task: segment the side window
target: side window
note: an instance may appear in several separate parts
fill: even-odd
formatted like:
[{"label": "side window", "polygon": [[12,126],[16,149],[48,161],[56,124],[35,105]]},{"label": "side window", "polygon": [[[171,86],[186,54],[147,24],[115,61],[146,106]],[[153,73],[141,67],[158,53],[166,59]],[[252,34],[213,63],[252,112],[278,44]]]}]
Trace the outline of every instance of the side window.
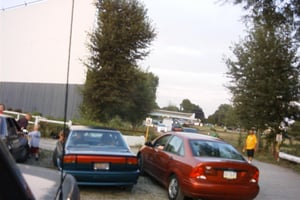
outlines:
[{"label": "side window", "polygon": [[170,137],[170,135],[166,135],[162,137],[155,141],[154,146],[155,148],[159,148],[163,149],[165,146]]},{"label": "side window", "polygon": [[174,136],[170,141],[167,146],[166,145],[165,151],[176,154],[183,156],[184,154],[183,140],[180,138],[176,136]]},{"label": "side window", "polygon": [[220,157],[219,143],[215,142],[199,140],[191,140],[190,143],[193,153],[194,156],[207,157]]},{"label": "side window", "polygon": [[8,135],[12,136],[13,135],[17,135],[17,130],[12,120],[8,118],[6,120],[7,127]]}]

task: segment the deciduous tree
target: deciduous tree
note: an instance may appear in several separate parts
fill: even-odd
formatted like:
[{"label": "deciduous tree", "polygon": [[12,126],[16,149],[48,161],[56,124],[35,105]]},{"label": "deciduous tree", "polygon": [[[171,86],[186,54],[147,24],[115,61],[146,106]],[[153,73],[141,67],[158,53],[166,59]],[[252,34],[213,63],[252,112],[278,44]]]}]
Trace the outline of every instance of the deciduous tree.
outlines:
[{"label": "deciduous tree", "polygon": [[98,16],[95,30],[90,35],[90,40],[88,47],[90,51],[90,55],[88,59],[85,63],[87,67],[87,72],[86,81],[82,92],[83,96],[83,102],[81,109],[83,116],[95,120],[99,120],[105,122],[116,116],[120,117],[124,120],[128,120],[135,124],[137,121],[137,117],[136,113],[139,113],[141,117],[150,112],[155,104],[156,94],[156,88],[158,84],[158,78],[151,73],[143,72],[138,65],[138,61],[143,59],[147,56],[149,52],[148,48],[155,37],[155,31],[150,22],[147,16],[147,11],[142,4],[135,0],[99,0],[96,4]]}]

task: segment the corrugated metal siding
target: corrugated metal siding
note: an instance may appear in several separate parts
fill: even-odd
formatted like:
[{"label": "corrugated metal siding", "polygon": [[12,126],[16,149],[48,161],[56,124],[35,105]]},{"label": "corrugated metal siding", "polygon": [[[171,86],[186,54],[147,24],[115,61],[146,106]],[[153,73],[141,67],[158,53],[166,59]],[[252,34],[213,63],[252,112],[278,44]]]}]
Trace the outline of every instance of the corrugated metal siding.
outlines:
[{"label": "corrugated metal siding", "polygon": [[[20,109],[24,112],[38,112],[47,117],[63,118],[64,116],[65,97],[66,85],[64,84],[35,83],[8,82],[0,82],[0,102],[5,104],[7,110],[10,108],[14,110]],[[69,84],[68,96],[68,101],[67,120],[79,118],[79,107],[82,101],[82,97],[80,91],[83,85],[77,84]]]}]

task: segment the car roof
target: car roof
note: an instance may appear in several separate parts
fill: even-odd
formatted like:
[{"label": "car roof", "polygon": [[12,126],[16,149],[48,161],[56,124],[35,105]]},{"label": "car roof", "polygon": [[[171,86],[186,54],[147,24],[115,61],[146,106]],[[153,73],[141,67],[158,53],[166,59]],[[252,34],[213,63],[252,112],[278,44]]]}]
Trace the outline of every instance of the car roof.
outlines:
[{"label": "car roof", "polygon": [[198,129],[189,127],[182,127],[182,128],[186,133],[187,131],[194,132],[198,132]]},{"label": "car roof", "polygon": [[70,128],[71,132],[73,130],[100,130],[115,131],[119,131],[116,129],[107,127],[95,126],[90,126],[76,125],[72,125]]},{"label": "car roof", "polygon": [[191,130],[198,130],[196,128],[188,127],[182,127],[182,129]]},{"label": "car roof", "polygon": [[172,135],[176,135],[180,137],[183,137],[189,139],[199,139],[203,140],[218,141],[223,141],[222,139],[207,135],[199,133],[195,133],[197,134],[191,132],[187,132],[178,131],[174,132],[168,132]]}]

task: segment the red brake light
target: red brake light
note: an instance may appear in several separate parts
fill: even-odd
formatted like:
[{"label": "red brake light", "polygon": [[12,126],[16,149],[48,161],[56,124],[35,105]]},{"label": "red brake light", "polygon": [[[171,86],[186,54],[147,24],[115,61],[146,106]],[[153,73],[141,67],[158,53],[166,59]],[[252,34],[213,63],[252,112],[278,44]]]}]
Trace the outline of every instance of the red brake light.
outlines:
[{"label": "red brake light", "polygon": [[256,169],[252,176],[251,180],[250,181],[250,182],[257,183],[258,183],[259,179],[259,170]]},{"label": "red brake light", "polygon": [[65,155],[64,158],[64,163],[75,163],[76,161],[76,156],[74,155]]},{"label": "red brake light", "polygon": [[131,157],[133,158],[128,158],[126,159],[126,163],[130,165],[137,165],[138,163],[138,161],[136,157]]},{"label": "red brake light", "polygon": [[196,167],[191,171],[190,176],[192,178],[206,179],[206,177],[204,175],[205,171],[203,167],[202,166],[198,166]]}]

